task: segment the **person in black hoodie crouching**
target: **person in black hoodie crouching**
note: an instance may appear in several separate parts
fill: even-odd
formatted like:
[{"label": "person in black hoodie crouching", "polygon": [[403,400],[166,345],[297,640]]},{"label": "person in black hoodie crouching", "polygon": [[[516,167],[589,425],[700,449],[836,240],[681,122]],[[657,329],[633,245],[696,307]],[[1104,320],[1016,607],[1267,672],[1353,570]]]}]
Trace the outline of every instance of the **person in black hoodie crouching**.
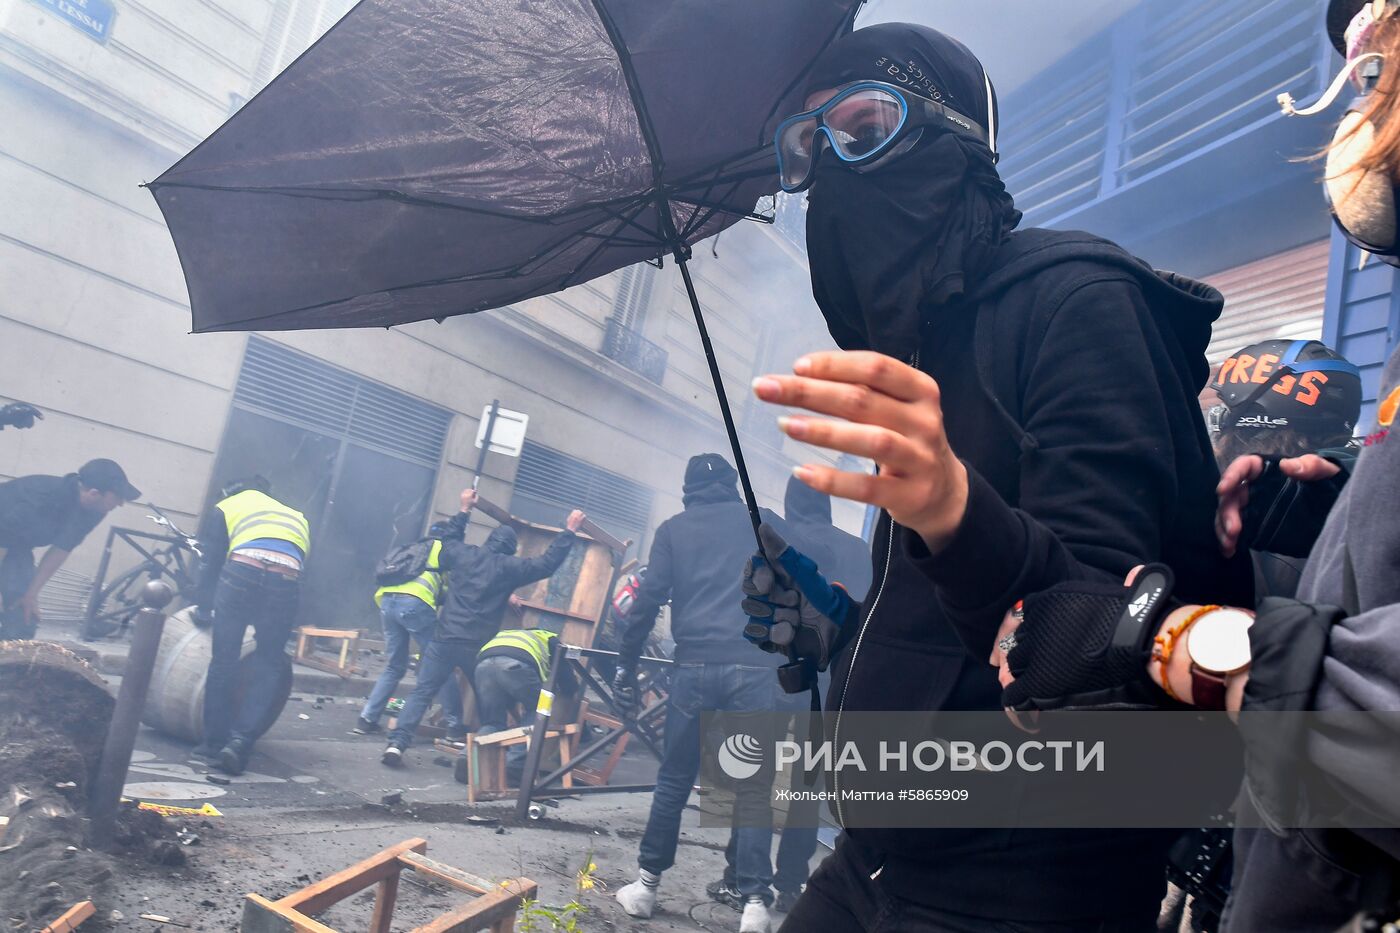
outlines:
[{"label": "person in black hoodie crouching", "polygon": [[[667,519],[655,531],[644,581],[624,622],[614,685],[617,699],[627,715],[634,715],[638,701],[636,667],[660,607],[671,600],[671,631],[677,647],[664,730],[664,749],[646,829],[639,846],[639,879],[617,890],[616,898],[631,917],[650,918],[656,903],[660,876],[674,864],[682,814],[700,768],[702,715],[704,711],[755,712],[775,709],[775,664],[757,654],[743,639],[744,616],[739,607],[740,585],[734,569],[749,559],[753,539],[749,515],[737,492],[737,471],[720,454],[692,456],[685,469],[682,512]],[[768,788],[747,780],[737,794],[736,804],[745,815],[735,832],[736,885],[744,898],[741,933],[768,933],[772,874],[770,854],[771,828],[761,824],[771,816]]]},{"label": "person in black hoodie crouching", "polygon": [[[838,39],[814,65],[806,111],[780,125],[777,139],[783,186],[793,192],[810,186],[807,235],[815,297],[841,350],[799,358],[791,375],[762,376],[753,387],[761,400],[808,411],[779,421],[795,440],[876,460],[878,476],[818,465],[799,467],[795,475],[819,491],[880,506],[870,596],[859,603],[830,585],[765,529],[767,558],[789,570],[761,576],[746,564],[750,638],[769,650],[798,646],[818,667],[833,666],[827,735],[841,748],[843,711],[1000,710],[1000,686],[987,663],[1002,616],[1022,593],[1068,579],[1119,580],[1135,563],[1163,559],[1178,569],[1179,587],[1201,596],[1252,598],[1248,560],[1220,561],[1212,536],[1217,470],[1196,398],[1210,374],[1204,353],[1223,300],[1213,288],[1153,269],[1108,241],[1084,233],[1015,229],[1020,218],[996,171],[997,115],[991,80],[967,48],[935,30],[906,24],[881,24]],[[815,872],[784,930],[1099,930],[1150,930],[1163,893],[1165,852],[1174,834],[1157,831],[871,828],[859,804],[839,799],[849,777],[834,776],[834,813],[845,829],[835,852]],[[797,624],[776,625],[795,589],[803,597]]]}]

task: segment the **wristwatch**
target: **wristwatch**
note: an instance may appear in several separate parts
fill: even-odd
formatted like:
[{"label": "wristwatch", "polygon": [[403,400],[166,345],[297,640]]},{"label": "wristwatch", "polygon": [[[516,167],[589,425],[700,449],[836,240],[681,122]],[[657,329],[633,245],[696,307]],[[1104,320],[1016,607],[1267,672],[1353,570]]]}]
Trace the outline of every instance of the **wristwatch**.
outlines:
[{"label": "wristwatch", "polygon": [[1248,668],[1252,660],[1248,632],[1254,621],[1254,615],[1239,609],[1219,608],[1205,613],[1187,628],[1183,645],[1191,661],[1190,669],[1193,705],[1201,709],[1225,710],[1226,682],[1228,676]]}]

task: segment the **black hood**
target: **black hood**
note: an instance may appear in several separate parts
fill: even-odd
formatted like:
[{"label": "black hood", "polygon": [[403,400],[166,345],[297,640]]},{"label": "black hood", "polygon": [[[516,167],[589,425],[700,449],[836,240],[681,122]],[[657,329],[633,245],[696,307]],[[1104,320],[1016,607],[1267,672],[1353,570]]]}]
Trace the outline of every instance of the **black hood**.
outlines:
[{"label": "black hood", "polygon": [[687,464],[683,486],[683,502],[686,507],[696,504],[710,504],[738,499],[737,483],[738,473],[722,455],[715,453],[707,453],[691,457]]},{"label": "black hood", "polygon": [[1211,340],[1212,326],[1223,309],[1224,297],[1214,287],[1172,272],[1159,271],[1112,242],[1086,232],[1030,229],[1011,234],[995,255],[991,271],[970,297],[977,302],[991,299],[1015,284],[1059,263],[1081,260],[1108,265],[1130,272],[1139,283],[1148,304],[1164,334],[1173,334],[1182,353],[1177,375],[1190,398],[1198,397],[1211,375],[1205,352]]},{"label": "black hood", "polygon": [[832,525],[832,513],[830,496],[813,489],[794,476],[789,478],[785,493],[784,516],[788,522],[827,525]]},{"label": "black hood", "polygon": [[[845,349],[872,349],[907,360],[913,352],[924,320],[937,308],[953,303],[979,282],[993,254],[1021,217],[998,174],[993,148],[967,135],[926,127],[912,150],[865,174],[849,169],[829,151],[822,154],[808,199],[807,240],[814,296],[838,345]],[[876,80],[906,88],[915,94],[943,103],[978,123],[995,145],[998,120],[995,92],[980,62],[968,49],[950,37],[927,27],[896,23],[867,27],[837,41],[818,59],[808,86],[808,94],[860,80]]]},{"label": "black hood", "polygon": [[488,537],[485,543],[486,550],[507,556],[512,556],[516,553],[518,546],[518,538],[514,529],[503,524],[494,529]]}]

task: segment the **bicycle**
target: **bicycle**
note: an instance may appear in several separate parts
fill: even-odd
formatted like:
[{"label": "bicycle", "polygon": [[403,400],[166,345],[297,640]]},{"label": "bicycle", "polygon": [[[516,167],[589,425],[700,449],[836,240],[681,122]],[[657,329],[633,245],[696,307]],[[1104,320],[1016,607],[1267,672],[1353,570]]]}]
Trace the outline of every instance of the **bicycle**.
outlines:
[{"label": "bicycle", "polygon": [[[145,506],[153,513],[147,516],[148,520],[168,530],[165,534],[130,528],[110,528],[83,622],[82,638],[86,640],[125,635],[141,605],[141,592],[148,581],[164,580],[174,586],[180,606],[196,603],[198,562],[203,556],[194,537],[185,532],[157,507],[149,503]],[[143,557],[143,561],[107,583],[106,578],[116,540],[122,541]]]}]

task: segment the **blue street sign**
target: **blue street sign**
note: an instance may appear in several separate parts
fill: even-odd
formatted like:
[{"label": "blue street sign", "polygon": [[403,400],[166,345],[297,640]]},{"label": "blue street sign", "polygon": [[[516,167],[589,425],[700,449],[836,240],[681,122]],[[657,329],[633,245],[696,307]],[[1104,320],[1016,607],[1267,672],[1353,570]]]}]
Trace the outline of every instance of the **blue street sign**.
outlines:
[{"label": "blue street sign", "polygon": [[40,5],[48,8],[59,16],[97,41],[105,43],[109,36],[111,26],[115,16],[115,9],[111,0],[31,0]]}]

